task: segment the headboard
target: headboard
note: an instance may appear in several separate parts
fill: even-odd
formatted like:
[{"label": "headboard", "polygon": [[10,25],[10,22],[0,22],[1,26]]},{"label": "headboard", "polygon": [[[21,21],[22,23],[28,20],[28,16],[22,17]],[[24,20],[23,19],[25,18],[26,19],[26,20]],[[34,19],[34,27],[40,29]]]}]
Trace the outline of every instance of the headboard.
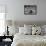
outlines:
[{"label": "headboard", "polygon": [[14,25],[23,26],[25,25],[23,24],[32,25],[34,24],[39,25],[45,25],[46,23],[46,21],[20,21],[10,20],[6,20],[6,24],[11,26],[12,25],[16,26]]},{"label": "headboard", "polygon": [[37,24],[35,25],[40,25],[41,26],[46,24],[46,21],[15,21],[15,24],[20,26],[24,26],[24,24],[30,25]]}]

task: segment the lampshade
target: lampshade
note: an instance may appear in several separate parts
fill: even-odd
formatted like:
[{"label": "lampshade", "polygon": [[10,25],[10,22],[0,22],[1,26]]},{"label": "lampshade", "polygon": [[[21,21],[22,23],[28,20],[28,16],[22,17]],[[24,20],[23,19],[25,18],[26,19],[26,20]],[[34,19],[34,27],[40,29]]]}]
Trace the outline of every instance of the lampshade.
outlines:
[{"label": "lampshade", "polygon": [[6,25],[8,26],[12,26],[12,20],[6,20]]}]

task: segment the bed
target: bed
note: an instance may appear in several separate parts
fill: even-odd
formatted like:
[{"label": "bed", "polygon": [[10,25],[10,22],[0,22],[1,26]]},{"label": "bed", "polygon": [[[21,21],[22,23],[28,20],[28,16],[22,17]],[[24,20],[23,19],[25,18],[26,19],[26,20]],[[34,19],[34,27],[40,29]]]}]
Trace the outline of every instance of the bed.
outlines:
[{"label": "bed", "polygon": [[13,43],[12,42],[11,46],[46,46],[46,36],[34,35],[22,35],[24,34],[20,35],[22,34],[17,34],[14,36]]},{"label": "bed", "polygon": [[[25,30],[23,30],[23,27],[20,28],[21,30],[20,30],[20,33],[18,33],[14,35],[13,42],[12,43],[11,46],[46,46],[46,35],[43,36],[42,35],[38,35],[41,32],[40,30],[42,30],[38,27],[37,28],[35,27],[35,29],[33,29],[34,31],[33,31],[33,35],[30,35],[30,29],[31,29],[30,25],[28,26],[29,28],[27,28],[27,25],[25,26],[24,27],[26,27],[27,29],[26,29],[26,31]],[[39,30],[38,32],[37,35],[34,35],[34,31],[37,29]],[[22,24],[21,22],[20,26],[24,24],[24,23]],[[23,33],[25,33],[23,34]],[[32,32],[32,31],[31,31]],[[40,31],[40,32],[39,31]],[[28,34],[27,34],[28,33]],[[26,34],[26,35],[25,35]]]}]

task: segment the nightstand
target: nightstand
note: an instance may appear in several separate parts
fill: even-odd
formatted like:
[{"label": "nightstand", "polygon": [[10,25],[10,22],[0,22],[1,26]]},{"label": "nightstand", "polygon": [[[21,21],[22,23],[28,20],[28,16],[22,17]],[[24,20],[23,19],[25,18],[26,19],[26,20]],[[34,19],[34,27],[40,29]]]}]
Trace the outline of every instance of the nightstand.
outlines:
[{"label": "nightstand", "polygon": [[[0,36],[0,46],[11,46],[11,45],[13,41],[13,37],[11,36]],[[10,40],[9,41],[9,39],[10,39]]]},{"label": "nightstand", "polygon": [[10,41],[3,41],[4,46],[11,46],[12,42]]}]

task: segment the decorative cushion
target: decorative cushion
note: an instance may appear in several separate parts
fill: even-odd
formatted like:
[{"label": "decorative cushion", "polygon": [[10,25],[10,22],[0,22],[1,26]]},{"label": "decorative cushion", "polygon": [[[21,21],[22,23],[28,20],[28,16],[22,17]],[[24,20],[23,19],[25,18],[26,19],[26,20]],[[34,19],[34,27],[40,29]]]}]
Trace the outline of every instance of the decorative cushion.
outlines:
[{"label": "decorative cushion", "polygon": [[9,26],[9,35],[14,35],[19,32],[19,28],[14,26]]},{"label": "decorative cushion", "polygon": [[24,34],[29,35],[33,34],[32,33],[32,29],[30,28],[26,28],[25,26],[25,30]]},{"label": "decorative cushion", "polygon": [[24,27],[32,29],[32,25],[28,25],[24,24]]},{"label": "decorative cushion", "polygon": [[43,33],[42,31],[43,35],[46,35],[46,25],[43,25],[42,28]]},{"label": "decorative cushion", "polygon": [[31,33],[28,34],[32,34],[32,25],[28,25],[24,24],[25,30],[26,30]]},{"label": "decorative cushion", "polygon": [[45,34],[46,32],[46,25],[43,25],[42,28],[44,28]]},{"label": "decorative cushion", "polygon": [[24,34],[24,30],[25,32],[24,27],[19,27],[19,32],[20,34]]},{"label": "decorative cushion", "polygon": [[31,29],[30,28],[20,27],[19,28],[19,33],[22,34],[30,35],[31,33]]},{"label": "decorative cushion", "polygon": [[38,26],[34,27],[32,27],[32,35],[37,35],[41,34],[41,28]]}]

